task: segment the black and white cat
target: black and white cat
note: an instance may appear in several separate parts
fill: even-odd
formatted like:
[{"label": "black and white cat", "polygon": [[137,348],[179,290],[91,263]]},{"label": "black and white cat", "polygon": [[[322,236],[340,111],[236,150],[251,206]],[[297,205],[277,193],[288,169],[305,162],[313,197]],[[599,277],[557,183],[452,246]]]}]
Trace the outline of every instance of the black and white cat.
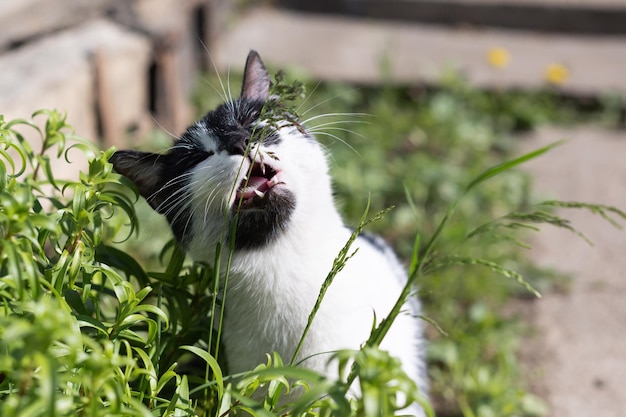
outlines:
[{"label": "black and white cat", "polygon": [[[132,180],[152,207],[167,218],[177,239],[195,260],[214,263],[217,243],[229,238],[227,232],[234,217],[238,213],[223,329],[223,342],[230,373],[250,370],[266,360],[266,353],[277,352],[287,361],[291,358],[334,259],[353,233],[343,222],[334,204],[326,156],[322,147],[304,128],[288,123],[280,124],[260,142],[252,135],[253,129],[268,128],[260,118],[261,109],[269,98],[270,79],[258,54],[252,50],[247,58],[241,97],[225,103],[190,126],[166,154],[157,154],[134,151],[117,151],[111,159],[116,171]],[[389,247],[378,238],[360,235],[350,249],[359,248],[330,286],[299,355],[306,367],[332,374],[328,366],[329,353],[341,349],[358,349],[368,338],[373,322],[386,316],[397,299],[406,280],[406,273]],[[424,392],[426,385],[418,300],[412,300],[395,322],[381,346],[402,361],[403,368]],[[411,411],[417,415],[424,415],[416,405]]]}]

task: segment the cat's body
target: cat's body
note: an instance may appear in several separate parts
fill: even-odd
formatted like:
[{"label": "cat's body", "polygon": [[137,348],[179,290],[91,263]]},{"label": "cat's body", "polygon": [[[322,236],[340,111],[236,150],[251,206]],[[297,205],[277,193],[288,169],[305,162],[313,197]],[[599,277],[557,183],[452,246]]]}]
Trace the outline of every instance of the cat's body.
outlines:
[{"label": "cat's body", "polygon": [[[213,263],[217,241],[228,247],[228,231],[234,218],[238,217],[227,291],[223,333],[223,342],[230,372],[235,373],[252,369],[266,360],[266,354],[277,350],[286,362],[291,359],[311,311],[336,256],[349,239],[352,232],[344,224],[334,204],[326,157],[320,145],[299,126],[286,123],[263,138],[260,143],[250,136],[264,124],[258,119],[262,106],[269,98],[269,77],[257,54],[252,51],[247,61],[241,98],[222,106],[191,126],[167,154],[160,155],[129,151],[119,151],[111,158],[116,170],[135,182],[141,193],[156,210],[167,217],[176,236],[194,259]],[[358,236],[350,251],[358,250],[336,277],[325,296],[298,358],[304,366],[334,375],[332,367],[327,367],[331,352],[340,349],[358,349],[367,339],[375,320],[379,321],[389,313],[406,281],[406,274],[393,253],[381,240],[370,236]],[[396,320],[381,347],[402,360],[403,368],[422,390],[426,388],[418,300],[413,300]],[[417,407],[411,411],[418,415],[422,413]]]}]

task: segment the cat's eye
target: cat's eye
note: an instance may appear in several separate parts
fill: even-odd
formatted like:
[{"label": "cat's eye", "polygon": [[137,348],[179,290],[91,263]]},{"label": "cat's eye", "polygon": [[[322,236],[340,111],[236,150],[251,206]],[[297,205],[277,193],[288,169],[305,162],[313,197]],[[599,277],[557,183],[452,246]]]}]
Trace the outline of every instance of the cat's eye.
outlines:
[{"label": "cat's eye", "polygon": [[189,152],[186,157],[187,164],[190,166],[194,166],[209,158],[214,155],[214,151],[198,150],[193,152]]}]

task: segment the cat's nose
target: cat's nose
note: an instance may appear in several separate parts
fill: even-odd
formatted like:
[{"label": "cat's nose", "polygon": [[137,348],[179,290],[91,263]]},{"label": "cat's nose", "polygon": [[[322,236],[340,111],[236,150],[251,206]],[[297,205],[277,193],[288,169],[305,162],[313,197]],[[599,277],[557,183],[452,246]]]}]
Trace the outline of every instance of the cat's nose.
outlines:
[{"label": "cat's nose", "polygon": [[245,153],[246,147],[246,143],[243,141],[233,141],[227,146],[227,150],[230,155],[239,155],[243,156]]},{"label": "cat's nose", "polygon": [[239,155],[244,156],[248,144],[248,140],[244,135],[232,134],[227,137],[224,145],[224,149],[231,155]]},{"label": "cat's nose", "polygon": [[230,155],[240,155],[242,156],[246,154],[246,149],[248,146],[248,139],[247,132],[243,132],[236,130],[227,133],[221,137],[221,148],[225,150]]}]

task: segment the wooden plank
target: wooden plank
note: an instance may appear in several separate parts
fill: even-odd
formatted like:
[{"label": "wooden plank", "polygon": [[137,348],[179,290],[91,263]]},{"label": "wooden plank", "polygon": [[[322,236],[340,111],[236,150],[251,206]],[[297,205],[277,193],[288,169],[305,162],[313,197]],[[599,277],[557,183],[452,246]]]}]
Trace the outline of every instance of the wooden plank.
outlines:
[{"label": "wooden plank", "polygon": [[[229,30],[224,32],[213,54],[220,69],[226,73],[229,68],[241,68],[249,49],[257,49],[266,62],[280,68],[299,67],[315,79],[341,80],[358,83],[378,84],[382,82],[437,84],[446,71],[453,70],[461,74],[474,86],[490,88],[553,88],[565,93],[588,96],[609,93],[626,95],[626,38],[622,36],[607,37],[537,33],[490,29],[452,28],[441,26],[373,20],[351,19],[265,9],[259,9],[246,14]],[[489,53],[497,48],[508,54],[508,63],[499,67],[489,62]],[[551,83],[548,74],[551,68],[559,69],[564,73],[560,81]]]},{"label": "wooden plank", "polygon": [[349,0],[342,1],[330,0],[320,0],[313,2],[305,0],[280,0],[281,5],[303,11],[323,12],[365,17],[450,25],[469,25],[555,32],[606,34],[626,34],[626,0],[579,1],[547,0],[543,1],[531,0],[518,0],[514,1],[498,0]]}]

